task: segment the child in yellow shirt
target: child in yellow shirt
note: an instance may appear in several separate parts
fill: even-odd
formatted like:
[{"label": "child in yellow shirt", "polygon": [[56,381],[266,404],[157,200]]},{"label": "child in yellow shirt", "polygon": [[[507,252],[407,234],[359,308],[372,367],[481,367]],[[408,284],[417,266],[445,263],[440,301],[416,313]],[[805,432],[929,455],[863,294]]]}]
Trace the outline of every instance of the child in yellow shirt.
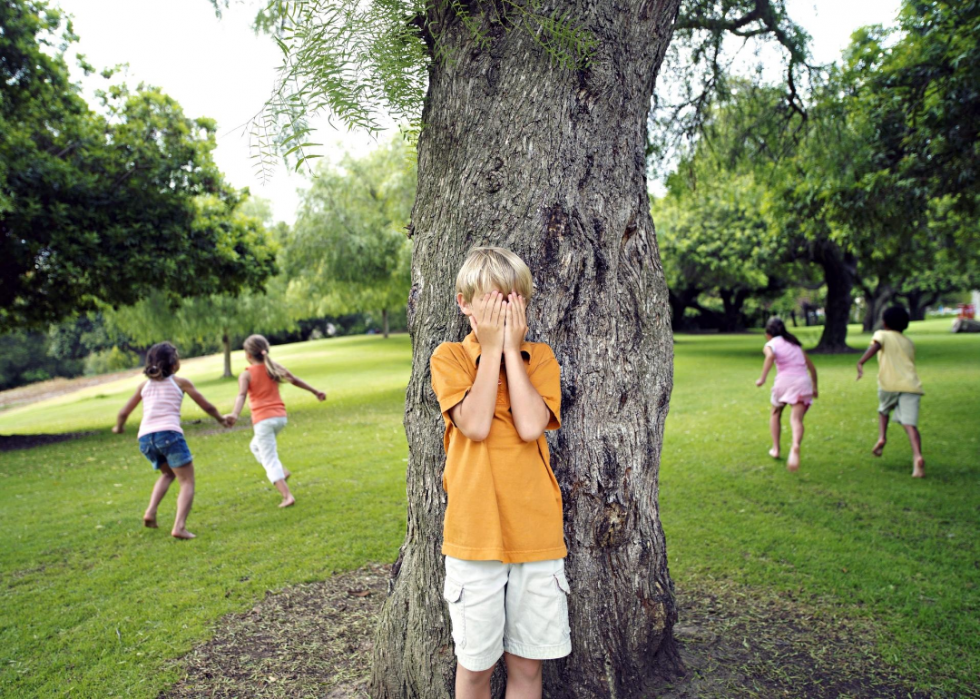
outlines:
[{"label": "child in yellow shirt", "polygon": [[922,387],[915,368],[915,346],[903,333],[911,321],[907,312],[902,306],[892,306],[884,312],[882,329],[874,333],[871,345],[857,363],[857,380],[863,377],[863,365],[876,353],[879,365],[878,379],[879,413],[879,438],[872,451],[875,456],[881,456],[885,445],[889,416],[903,426],[909,438],[913,453],[913,477],[924,477],[924,461],[921,450],[921,436],[917,427]]}]

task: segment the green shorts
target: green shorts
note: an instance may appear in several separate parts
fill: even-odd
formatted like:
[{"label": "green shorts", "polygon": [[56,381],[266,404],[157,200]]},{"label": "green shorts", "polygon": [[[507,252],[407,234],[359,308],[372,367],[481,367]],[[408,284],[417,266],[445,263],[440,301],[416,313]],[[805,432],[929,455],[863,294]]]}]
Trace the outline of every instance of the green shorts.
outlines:
[{"label": "green shorts", "polygon": [[921,395],[916,393],[886,391],[879,388],[878,392],[879,402],[878,412],[885,415],[891,414],[893,421],[903,425],[917,426]]}]

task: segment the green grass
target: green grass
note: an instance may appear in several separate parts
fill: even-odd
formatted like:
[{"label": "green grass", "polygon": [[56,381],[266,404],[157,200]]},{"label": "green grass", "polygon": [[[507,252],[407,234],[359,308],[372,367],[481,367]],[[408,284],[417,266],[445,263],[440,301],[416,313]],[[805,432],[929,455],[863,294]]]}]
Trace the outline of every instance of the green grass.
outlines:
[{"label": "green grass", "polygon": [[[976,686],[980,663],[980,435],[980,337],[948,334],[949,320],[914,323],[908,334],[916,342],[918,371],[925,387],[920,419],[927,479],[911,479],[911,451],[903,429],[892,424],[884,456],[878,460],[869,453],[877,437],[876,365],[873,359],[860,383],[855,381],[855,355],[813,357],[819,372],[820,395],[806,417],[802,467],[795,475],[767,456],[769,384],[761,389],[753,385],[762,368],[761,335],[677,337],[675,383],[666,431],[661,474],[661,516],[666,532],[670,570],[682,589],[686,581],[724,580],[843,603],[847,615],[876,620],[882,657],[933,692],[959,695]],[[851,328],[851,344],[864,348],[870,338]],[[816,330],[800,331],[805,346],[816,344]],[[788,415],[784,417],[783,447],[788,451]]]},{"label": "green grass", "polygon": [[[0,523],[4,534],[0,560],[0,697],[154,697],[178,677],[166,660],[178,657],[205,638],[222,615],[248,608],[268,590],[317,579],[373,561],[393,560],[404,533],[404,471],[407,446],[400,421],[411,358],[407,336],[396,336],[386,341],[376,338],[341,339],[275,348],[275,357],[297,375],[328,391],[328,402],[319,405],[312,395],[289,386],[283,388],[291,424],[279,438],[282,460],[295,474],[291,481],[299,503],[286,511],[277,507],[279,499],[248,449],[251,430],[224,432],[209,418],[201,425],[185,426],[197,473],[197,499],[187,527],[200,536],[194,542],[179,542],[168,536],[175,505],[176,484],[160,509],[161,530],[146,530],[137,525],[154,480],[153,471],[135,446],[139,409],[121,437],[107,431],[137,380],[125,380],[0,414],[0,433],[102,430],[81,440],[0,455]],[[212,378],[220,373],[220,357],[186,362],[182,370],[219,408],[230,410],[237,383]],[[205,417],[190,400],[185,400],[184,418]]]},{"label": "green grass", "polygon": [[[301,377],[329,391],[326,404],[289,386],[284,391],[291,423],[279,441],[284,462],[293,470],[298,507],[279,511],[276,495],[248,450],[250,431],[221,432],[187,400],[184,419],[205,418],[186,429],[198,472],[198,497],[188,527],[200,537],[189,544],[137,526],[153,481],[152,471],[135,446],[136,413],[123,437],[107,433],[117,411],[138,381],[128,379],[0,413],[0,434],[100,430],[81,440],[0,455],[0,685],[0,696],[153,697],[177,678],[170,661],[208,637],[224,613],[248,609],[266,592],[374,561],[391,561],[403,537],[405,441],[400,420],[411,359],[408,339],[402,337],[329,340],[275,348],[276,358]],[[915,324],[909,334],[917,343],[920,374],[926,387],[921,416],[928,479],[913,481],[907,438],[893,426],[884,458],[870,456],[876,429],[875,366],[861,382],[854,382],[854,356],[816,357],[822,394],[807,417],[802,469],[793,475],[768,457],[768,390],[754,387],[762,361],[760,335],[677,337],[675,382],[661,471],[661,507],[672,574],[680,587],[720,580],[832,603],[837,612],[876,624],[882,656],[935,694],[966,694],[976,682],[980,652],[980,492],[980,336],[951,336],[943,320]],[[222,409],[229,409],[237,387],[220,379],[220,357],[189,361],[181,371]],[[160,510],[162,528],[173,514],[172,494]],[[852,329],[855,347],[868,340]],[[813,345],[814,331],[800,332]]]}]

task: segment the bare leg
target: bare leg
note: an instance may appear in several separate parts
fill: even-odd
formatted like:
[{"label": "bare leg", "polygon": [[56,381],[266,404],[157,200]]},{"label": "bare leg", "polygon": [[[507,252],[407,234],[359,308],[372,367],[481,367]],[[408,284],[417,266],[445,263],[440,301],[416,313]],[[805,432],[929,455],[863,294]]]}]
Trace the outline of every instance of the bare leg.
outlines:
[{"label": "bare leg", "polygon": [[792,406],[791,419],[790,417],[793,438],[793,442],[790,455],[787,461],[787,469],[791,471],[795,471],[799,469],[801,445],[804,434],[804,429],[803,420],[807,406],[801,403],[798,403]]},{"label": "bare leg", "polygon": [[505,653],[504,656],[507,669],[507,682],[505,699],[541,699],[542,693],[542,661],[529,659]]},{"label": "bare leg", "polygon": [[275,482],[274,485],[283,497],[283,501],[280,503],[279,507],[283,508],[291,506],[295,503],[295,498],[291,493],[286,481],[288,477]]},{"label": "bare leg", "polygon": [[150,528],[158,528],[156,519],[158,507],[175,478],[174,471],[165,463],[160,464],[160,475],[155,484],[152,492],[149,504],[144,514],[143,518],[144,526]]},{"label": "bare leg", "polygon": [[457,664],[455,687],[455,699],[490,699],[490,681],[494,668],[479,672],[469,671],[461,665]]},{"label": "bare leg", "polygon": [[194,497],[195,489],[195,482],[193,461],[174,470],[180,485],[180,491],[177,502],[177,511],[172,536],[181,539],[192,539],[196,536],[186,530],[186,520],[190,512]]},{"label": "bare leg", "polygon": [[882,456],[883,450],[886,444],[886,439],[889,417],[887,414],[879,413],[879,438],[872,451],[873,455],[877,457]]},{"label": "bare leg", "polygon": [[769,455],[774,458],[779,458],[780,454],[781,424],[781,416],[783,411],[784,405],[772,406],[770,421],[770,427],[773,443],[773,447],[769,450]]},{"label": "bare leg", "polygon": [[904,428],[909,438],[913,453],[913,477],[920,478],[925,477],[924,468],[924,460],[921,451],[921,436],[916,426],[910,425],[903,425]]}]

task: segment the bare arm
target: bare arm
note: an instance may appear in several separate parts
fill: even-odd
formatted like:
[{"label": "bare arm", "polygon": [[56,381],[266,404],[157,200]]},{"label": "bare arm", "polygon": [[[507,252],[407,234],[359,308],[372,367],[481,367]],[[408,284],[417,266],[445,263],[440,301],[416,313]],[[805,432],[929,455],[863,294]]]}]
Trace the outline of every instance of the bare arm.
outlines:
[{"label": "bare arm", "polygon": [[450,415],[457,428],[469,439],[479,442],[487,438],[492,423],[496,402],[503,345],[504,308],[503,295],[496,291],[485,296],[469,317],[471,326],[477,334],[477,338],[481,345],[481,355],[476,378],[470,390],[462,401],[451,408]]},{"label": "bare arm", "polygon": [[309,391],[317,397],[320,402],[324,401],[326,397],[326,393],[316,389],[304,381],[293,375],[287,371],[286,376],[286,380],[296,387]]},{"label": "bare arm", "polygon": [[228,426],[224,417],[194,386],[190,380],[178,377],[174,377],[179,387],[189,396],[209,415],[224,426]]},{"label": "bare arm", "polygon": [[813,389],[813,396],[814,398],[818,397],[818,386],[817,371],[815,366],[805,351],[803,353],[807,369],[811,378]]},{"label": "bare arm", "polygon": [[527,330],[526,317],[526,305],[522,297],[511,294],[508,300],[505,316],[505,340],[504,355],[511,409],[517,431],[523,441],[530,442],[537,440],[544,432],[551,418],[551,412],[540,395],[531,383],[521,355],[520,347],[526,335]]},{"label": "bare arm", "polygon": [[112,429],[113,433],[119,434],[123,433],[125,424],[129,416],[142,400],[141,392],[147,381],[143,381],[139,385],[134,393],[119,412],[117,418],[117,423]]},{"label": "bare arm", "polygon": [[764,350],[765,357],[761,377],[756,381],[756,385],[760,387],[764,385],[767,379],[768,374],[772,367],[775,359],[774,351],[770,347],[766,346]]},{"label": "bare arm", "polygon": [[245,403],[250,382],[251,375],[248,371],[244,371],[239,377],[239,392],[236,399],[232,413],[224,417],[230,426],[236,423],[240,415]]},{"label": "bare arm", "polygon": [[857,380],[860,380],[863,376],[863,365],[882,348],[881,344],[877,341],[873,341],[867,350],[857,362]]}]

